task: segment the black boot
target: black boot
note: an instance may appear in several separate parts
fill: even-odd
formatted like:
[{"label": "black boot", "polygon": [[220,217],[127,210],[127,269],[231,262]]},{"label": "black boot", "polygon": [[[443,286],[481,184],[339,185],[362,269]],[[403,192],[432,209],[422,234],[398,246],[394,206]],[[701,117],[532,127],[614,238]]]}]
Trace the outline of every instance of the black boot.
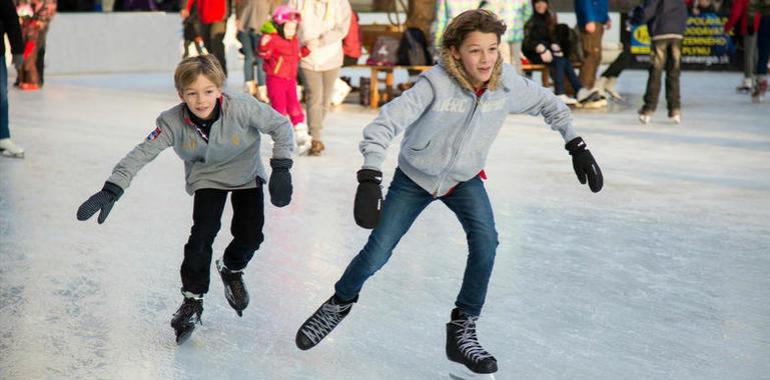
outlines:
[{"label": "black boot", "polygon": [[202,302],[202,298],[183,292],[185,296],[182,304],[175,313],[172,318],[171,323],[172,328],[175,330],[177,344],[181,344],[189,338],[195,327],[196,322],[201,324],[201,316],[203,311]]},{"label": "black boot", "polygon": [[349,313],[354,303],[358,301],[358,296],[349,301],[342,301],[337,299],[335,295],[321,305],[311,317],[306,320],[297,332],[295,341],[298,348],[305,350],[309,349],[315,346],[337,326]]},{"label": "black boot", "polygon": [[223,281],[226,299],[230,305],[236,312],[240,316],[242,316],[242,311],[248,306],[249,300],[249,295],[242,278],[242,271],[231,271],[223,264],[221,260],[216,261],[217,268]]},{"label": "black boot", "polygon": [[447,325],[447,330],[446,353],[449,360],[465,365],[471,371],[478,374],[490,374],[498,371],[496,359],[492,355],[485,351],[478,341],[476,333],[476,322],[478,317],[466,314],[461,310],[456,308],[452,311],[451,320]]}]

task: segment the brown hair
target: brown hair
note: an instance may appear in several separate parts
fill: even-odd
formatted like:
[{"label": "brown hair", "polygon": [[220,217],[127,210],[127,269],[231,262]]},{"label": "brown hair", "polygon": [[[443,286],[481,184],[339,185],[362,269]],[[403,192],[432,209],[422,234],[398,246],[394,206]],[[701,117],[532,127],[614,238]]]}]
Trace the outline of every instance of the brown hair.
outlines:
[{"label": "brown hair", "polygon": [[184,89],[192,84],[200,74],[204,76],[219,88],[222,88],[226,77],[218,60],[212,55],[200,55],[186,58],[179,63],[175,71],[174,78],[174,83],[177,91],[181,93]]},{"label": "brown hair", "polygon": [[472,9],[464,12],[453,18],[445,30],[443,36],[441,44],[442,48],[448,50],[453,46],[458,49],[468,34],[474,31],[478,31],[484,33],[495,33],[499,42],[502,35],[506,29],[505,23],[493,12],[483,9]]}]

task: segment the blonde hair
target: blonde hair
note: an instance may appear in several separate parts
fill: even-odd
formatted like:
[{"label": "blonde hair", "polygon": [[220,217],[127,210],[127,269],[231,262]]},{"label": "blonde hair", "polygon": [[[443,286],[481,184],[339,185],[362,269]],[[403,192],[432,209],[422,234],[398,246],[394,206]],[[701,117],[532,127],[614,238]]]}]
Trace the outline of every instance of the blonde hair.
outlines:
[{"label": "blonde hair", "polygon": [[482,33],[492,33],[496,34],[499,43],[501,38],[506,29],[505,23],[493,12],[483,9],[473,9],[464,12],[453,18],[445,30],[442,39],[441,47],[448,51],[452,47],[458,49],[468,34],[474,31],[478,31]]},{"label": "blonde hair", "polygon": [[218,60],[212,55],[200,55],[186,58],[179,63],[175,71],[174,78],[174,83],[177,91],[181,93],[184,89],[196,81],[199,75],[203,75],[219,88],[223,87],[226,76]]}]

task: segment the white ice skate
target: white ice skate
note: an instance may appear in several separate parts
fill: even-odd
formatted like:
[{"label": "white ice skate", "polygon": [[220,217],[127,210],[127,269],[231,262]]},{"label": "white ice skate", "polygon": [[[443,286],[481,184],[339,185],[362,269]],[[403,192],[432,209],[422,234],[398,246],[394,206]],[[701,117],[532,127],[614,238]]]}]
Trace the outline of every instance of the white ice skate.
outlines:
[{"label": "white ice skate", "polygon": [[641,112],[640,114],[639,112],[639,120],[642,125],[648,125],[651,121],[651,114],[645,112]]},{"label": "white ice skate", "polygon": [[311,146],[312,139],[308,132],[308,126],[304,123],[298,123],[294,128],[295,141],[297,144],[297,155],[306,155],[308,151]]},{"label": "white ice skate", "polygon": [[333,91],[331,99],[331,104],[335,106],[342,104],[347,96],[353,89],[345,82],[339,78],[337,78],[334,83],[333,87]]},{"label": "white ice skate", "polygon": [[0,154],[7,157],[18,158],[24,158],[24,149],[20,147],[13,143],[13,142],[9,137],[4,139],[0,139]]}]

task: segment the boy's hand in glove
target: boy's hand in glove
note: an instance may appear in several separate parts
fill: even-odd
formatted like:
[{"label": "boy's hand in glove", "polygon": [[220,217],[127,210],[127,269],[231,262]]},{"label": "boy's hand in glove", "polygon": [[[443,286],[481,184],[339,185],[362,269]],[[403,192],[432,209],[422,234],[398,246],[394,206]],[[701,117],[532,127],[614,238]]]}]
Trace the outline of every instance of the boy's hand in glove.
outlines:
[{"label": "boy's hand in glove", "polygon": [[273,170],[270,176],[268,186],[272,204],[277,207],[284,207],[290,203],[293,190],[291,175],[289,171],[293,164],[292,159],[271,159],[270,164]]},{"label": "boy's hand in glove", "polygon": [[101,210],[100,214],[97,220],[99,224],[103,224],[115,203],[122,195],[124,191],[121,187],[110,182],[105,182],[102,190],[93,195],[80,206],[77,212],[77,219],[81,221],[85,221],[95,214],[96,212]]},{"label": "boy's hand in glove", "polygon": [[595,193],[601,191],[603,184],[603,178],[601,170],[589,150],[586,149],[586,145],[581,137],[576,137],[567,143],[565,148],[572,157],[573,167],[578,179],[581,184],[588,182],[591,191]]},{"label": "boy's hand in glove", "polygon": [[359,183],[355,197],[354,214],[356,224],[367,229],[373,229],[378,224],[382,201],[382,192],[380,186],[382,175],[380,171],[369,169],[362,169],[357,172],[357,178]]}]

